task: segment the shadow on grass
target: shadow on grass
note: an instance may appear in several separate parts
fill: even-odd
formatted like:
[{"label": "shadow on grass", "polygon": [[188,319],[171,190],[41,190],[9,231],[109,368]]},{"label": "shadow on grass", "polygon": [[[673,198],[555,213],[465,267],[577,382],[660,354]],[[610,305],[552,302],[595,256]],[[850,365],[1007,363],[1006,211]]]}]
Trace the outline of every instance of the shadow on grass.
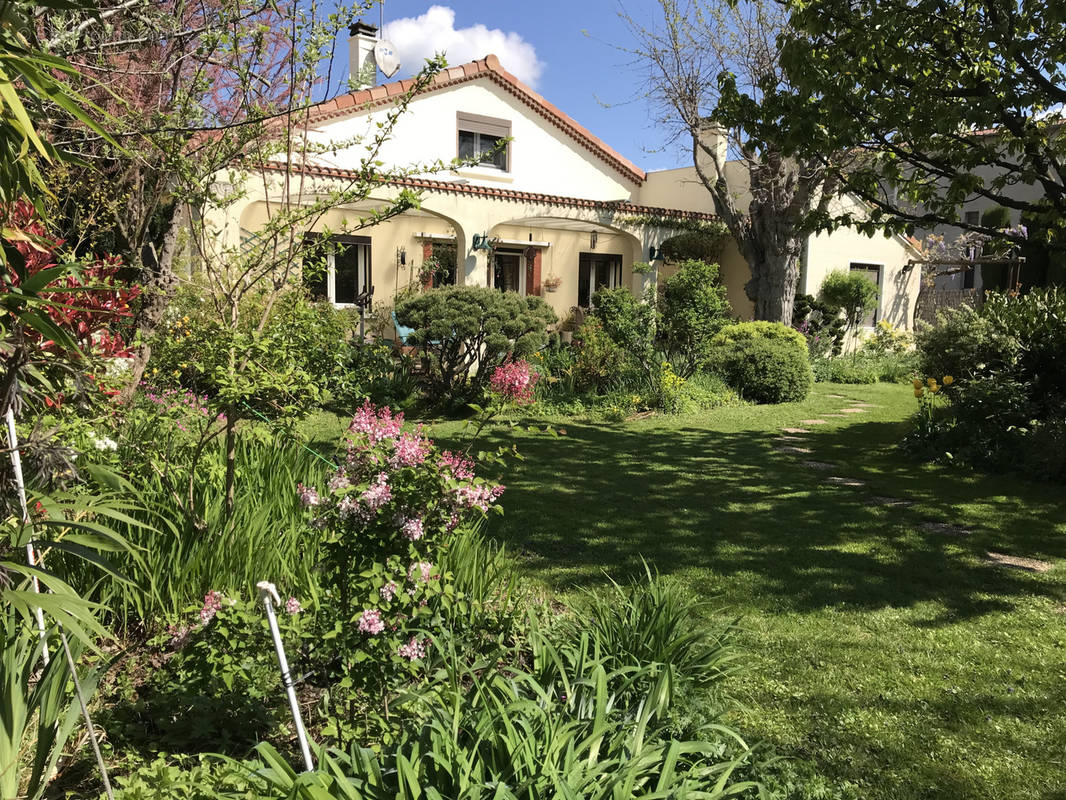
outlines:
[{"label": "shadow on grass", "polygon": [[[989,548],[1037,558],[1066,558],[1066,516],[1055,487],[1017,484],[1003,478],[981,477],[912,462],[894,447],[903,429],[900,423],[871,421],[821,430],[806,437],[813,454],[794,456],[775,451],[777,431],[748,430],[724,432],[694,427],[603,426],[568,423],[561,438],[517,434],[522,460],[508,469],[504,519],[492,523],[494,531],[528,559],[530,572],[558,588],[590,585],[638,574],[643,556],[661,572],[708,570],[714,582],[705,589],[740,610],[907,607],[927,601],[938,601],[945,611],[923,624],[938,625],[1013,607],[1013,599],[1025,595],[1061,596],[1059,585],[1019,572],[990,567],[980,561]],[[972,530],[966,537],[921,530],[922,521],[949,522]],[[830,475],[866,480],[866,487],[850,488],[825,482]],[[874,496],[903,498],[915,504],[905,508],[877,505]],[[801,465],[805,458],[835,463],[833,469],[817,470]],[[510,443],[509,434],[497,435],[492,444]]]}]

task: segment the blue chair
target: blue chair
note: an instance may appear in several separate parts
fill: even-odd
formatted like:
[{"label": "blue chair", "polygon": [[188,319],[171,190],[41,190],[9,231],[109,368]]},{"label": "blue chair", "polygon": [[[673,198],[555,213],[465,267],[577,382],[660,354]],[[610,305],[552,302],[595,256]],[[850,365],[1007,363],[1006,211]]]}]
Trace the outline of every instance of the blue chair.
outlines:
[{"label": "blue chair", "polygon": [[397,335],[400,345],[408,346],[408,339],[415,331],[415,329],[401,325],[399,322],[395,310],[390,313],[397,333]]}]

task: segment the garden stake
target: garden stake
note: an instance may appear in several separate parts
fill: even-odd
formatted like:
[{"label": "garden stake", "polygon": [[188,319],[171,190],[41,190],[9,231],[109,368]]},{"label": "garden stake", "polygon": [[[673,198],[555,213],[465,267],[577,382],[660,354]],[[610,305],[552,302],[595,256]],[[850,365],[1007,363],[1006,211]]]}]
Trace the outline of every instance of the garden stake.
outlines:
[{"label": "garden stake", "polygon": [[[87,731],[108,800],[114,800],[113,792],[94,726],[86,704],[75,664],[66,635],[61,626],[57,621],[58,631],[80,709],[87,726]],[[31,520],[29,515],[13,411],[9,405],[6,416],[8,439],[12,462],[22,515],[22,524],[29,525]],[[42,660],[46,667],[50,660],[42,608],[38,607],[34,610],[42,645]],[[40,565],[31,541],[26,544],[27,558],[29,566]],[[31,576],[34,593],[40,594],[40,587],[36,576]]]},{"label": "garden stake", "polygon": [[267,581],[262,581],[257,584],[267,615],[281,673],[282,683],[286,690],[295,725],[296,732],[306,766],[306,772],[314,771],[314,767],[300,710],[278,626],[274,609],[274,603],[280,605],[281,601],[274,585]]},{"label": "garden stake", "polygon": [[[13,410],[9,405],[6,414],[7,434],[13,471],[20,503],[23,525],[30,524],[24,481],[22,470]],[[42,609],[38,606],[34,609],[40,638],[42,643],[42,659],[45,666],[49,664],[50,658]],[[32,541],[28,541],[25,545],[28,565],[32,568],[38,565]],[[40,594],[40,588],[38,578],[34,575],[31,579],[34,594]]]}]

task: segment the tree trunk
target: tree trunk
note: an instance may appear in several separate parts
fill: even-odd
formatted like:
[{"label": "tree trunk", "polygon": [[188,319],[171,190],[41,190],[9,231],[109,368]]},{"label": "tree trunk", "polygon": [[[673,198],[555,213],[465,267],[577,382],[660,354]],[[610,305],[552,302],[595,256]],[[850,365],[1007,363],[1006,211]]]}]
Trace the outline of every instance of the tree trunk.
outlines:
[{"label": "tree trunk", "polygon": [[138,344],[131,363],[129,381],[120,395],[120,402],[128,403],[136,394],[151,355],[150,339],[155,333],[172,298],[177,284],[177,279],[172,267],[177,246],[181,218],[180,209],[175,205],[168,229],[163,240],[162,249],[157,258],[153,247],[149,260],[155,263],[142,264],[142,275],[146,268],[151,270],[151,277],[144,283],[141,306],[135,321],[135,339]]},{"label": "tree trunk", "polygon": [[752,276],[744,288],[747,295],[754,303],[754,319],[791,325],[799,274],[799,254],[802,240],[787,236],[784,248],[771,250],[751,247],[743,248],[747,257]]}]

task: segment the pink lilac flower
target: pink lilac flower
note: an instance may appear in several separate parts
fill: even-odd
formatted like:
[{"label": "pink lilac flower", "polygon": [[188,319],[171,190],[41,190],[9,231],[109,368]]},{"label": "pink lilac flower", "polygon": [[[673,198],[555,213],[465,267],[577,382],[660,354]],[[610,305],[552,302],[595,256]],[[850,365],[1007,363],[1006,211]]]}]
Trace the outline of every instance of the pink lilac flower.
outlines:
[{"label": "pink lilac flower", "polygon": [[408,643],[398,647],[397,654],[410,661],[413,661],[424,658],[426,653],[426,643],[412,636]]},{"label": "pink lilac flower", "polygon": [[347,495],[342,498],[337,507],[341,518],[347,518],[353,516],[358,515],[360,510],[358,501],[351,495]]},{"label": "pink lilac flower", "polygon": [[486,513],[489,508],[502,494],[506,488],[502,485],[492,486],[486,484],[477,485],[461,486],[455,489],[455,501],[460,508],[477,508]]},{"label": "pink lilac flower", "polygon": [[285,604],[285,610],[291,615],[299,614],[302,610],[302,604],[294,597],[290,596]]},{"label": "pink lilac flower", "polygon": [[312,507],[317,506],[321,503],[321,499],[316,490],[312,487],[305,486],[301,483],[297,484],[297,492],[300,503],[305,507]]},{"label": "pink lilac flower", "polygon": [[357,410],[349,426],[349,432],[366,435],[369,445],[375,445],[385,439],[396,439],[400,434],[403,423],[403,416],[402,412],[394,416],[390,408],[386,407],[377,409],[368,399],[361,408]]},{"label": "pink lilac flower", "polygon": [[176,650],[180,650],[186,644],[193,629],[187,625],[168,625],[167,632],[171,638],[169,643],[172,648]]},{"label": "pink lilac flower", "polygon": [[221,592],[213,590],[205,594],[203,605],[199,613],[201,624],[205,625],[210,622],[221,608],[223,596]]},{"label": "pink lilac flower", "polygon": [[411,564],[408,570],[407,579],[414,583],[425,582],[430,579],[433,567],[433,563],[418,561]]},{"label": "pink lilac flower", "polygon": [[536,372],[531,371],[530,366],[525,360],[520,359],[515,361],[509,361],[496,368],[490,378],[489,384],[492,391],[505,400],[525,405],[533,400],[533,390],[538,377]]},{"label": "pink lilac flower", "polygon": [[394,581],[389,581],[379,589],[379,593],[386,602],[391,601],[395,596],[399,587]]},{"label": "pink lilac flower", "polygon": [[456,479],[463,480],[471,480],[474,476],[473,467],[473,463],[460,454],[449,451],[443,451],[440,456],[441,465],[449,470]]},{"label": "pink lilac flower", "polygon": [[370,512],[376,512],[383,506],[390,501],[392,497],[391,490],[388,484],[388,477],[386,473],[382,472],[377,477],[376,481],[369,486],[362,494],[362,498]]},{"label": "pink lilac flower", "polygon": [[395,440],[395,450],[388,463],[394,468],[416,466],[424,462],[429,453],[430,446],[428,440],[417,434],[405,433]]},{"label": "pink lilac flower", "polygon": [[359,619],[358,628],[360,632],[372,635],[376,635],[382,632],[385,627],[380,611],[376,609],[368,609],[363,611]]},{"label": "pink lilac flower", "polygon": [[424,527],[422,519],[416,517],[404,520],[401,529],[404,536],[411,541],[416,541],[422,538],[424,534]]},{"label": "pink lilac flower", "polygon": [[328,484],[328,488],[332,491],[337,491],[348,487],[352,484],[342,469],[342,471],[337,472]]}]

